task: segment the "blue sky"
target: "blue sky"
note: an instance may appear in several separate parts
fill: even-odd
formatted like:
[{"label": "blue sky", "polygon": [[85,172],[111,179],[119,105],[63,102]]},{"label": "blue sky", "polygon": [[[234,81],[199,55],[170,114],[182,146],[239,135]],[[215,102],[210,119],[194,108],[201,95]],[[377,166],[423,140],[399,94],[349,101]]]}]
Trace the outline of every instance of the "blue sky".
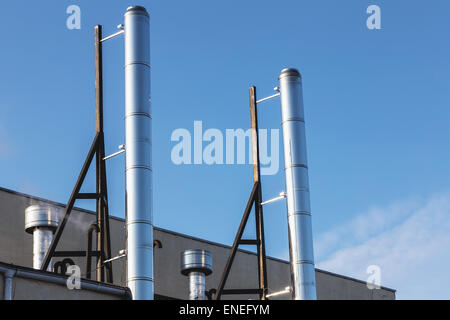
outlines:
[{"label": "blue sky", "polygon": [[[174,143],[170,141],[172,132],[180,127],[193,131],[194,120],[202,120],[204,129],[249,128],[248,87],[255,84],[260,98],[271,95],[281,68],[297,67],[303,76],[314,234],[318,267],[365,279],[367,265],[381,265],[382,284],[397,289],[399,298],[450,298],[444,284],[450,284],[445,267],[450,263],[445,244],[450,242],[450,227],[446,221],[450,212],[449,127],[450,44],[446,41],[450,3],[436,0],[430,3],[422,1],[230,1],[59,1],[1,1],[0,16],[3,24],[0,78],[0,186],[61,202],[67,201],[94,135],[93,26],[102,23],[105,35],[114,33],[128,5],[137,4],[146,6],[151,15],[151,29],[154,183],[154,216],[156,226],[231,245],[252,185],[252,171],[249,165],[175,166],[170,157]],[[104,44],[106,153],[112,153],[124,142],[123,41],[116,39]],[[270,256],[288,258],[286,206],[280,201],[265,208],[267,251]],[[124,218],[124,191],[123,156],[107,162],[112,214]],[[260,111],[260,128],[280,128],[281,115],[278,100],[264,103]],[[263,197],[268,200],[284,190],[284,177],[281,169],[278,175],[263,177]],[[81,30],[66,29],[66,8],[73,4],[80,6],[82,14]],[[373,4],[379,5],[382,13],[382,30],[368,30],[366,8]],[[428,271],[426,261],[433,261],[436,272]],[[85,190],[94,190],[91,174]],[[92,207],[88,202],[78,202],[77,206]],[[251,236],[255,231],[247,230],[246,235]]]}]

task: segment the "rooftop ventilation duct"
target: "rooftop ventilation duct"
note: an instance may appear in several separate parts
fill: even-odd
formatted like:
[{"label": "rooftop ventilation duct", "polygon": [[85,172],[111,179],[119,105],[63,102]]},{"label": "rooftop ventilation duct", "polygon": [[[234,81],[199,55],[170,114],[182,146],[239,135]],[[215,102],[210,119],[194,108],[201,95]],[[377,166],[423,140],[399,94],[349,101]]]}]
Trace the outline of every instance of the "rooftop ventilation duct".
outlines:
[{"label": "rooftop ventilation duct", "polygon": [[181,273],[184,275],[189,277],[189,300],[206,300],[205,291],[206,293],[205,285],[206,287],[205,276],[212,274],[212,256],[210,252],[203,250],[188,250],[181,253]]},{"label": "rooftop ventilation duct", "polygon": [[284,69],[279,78],[280,84],[283,138],[284,146],[285,170],[289,235],[289,239],[293,296],[295,300],[316,300],[316,288],[311,217],[308,170],[306,146],[305,127],[301,74],[295,69]]},{"label": "rooftop ventilation duct", "polygon": [[128,7],[124,17],[125,39],[125,129],[126,151],[126,217],[127,239],[127,285],[130,289],[134,300],[153,300],[154,296],[153,265],[153,228],[152,205],[152,153],[150,93],[150,40],[149,15],[145,8],[138,6]]},{"label": "rooftop ventilation duct", "polygon": [[[28,233],[33,235],[33,269],[41,269],[46,254],[52,242],[54,233],[58,226],[60,218],[59,211],[55,207],[40,205],[35,205],[27,208],[25,212],[25,231]],[[52,263],[50,263],[47,271],[52,271]]]}]

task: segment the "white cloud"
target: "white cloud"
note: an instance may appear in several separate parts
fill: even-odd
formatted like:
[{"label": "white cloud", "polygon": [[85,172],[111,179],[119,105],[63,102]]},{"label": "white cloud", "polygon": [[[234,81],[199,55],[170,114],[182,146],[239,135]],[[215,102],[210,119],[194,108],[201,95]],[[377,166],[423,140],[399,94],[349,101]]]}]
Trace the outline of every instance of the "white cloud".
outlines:
[{"label": "white cloud", "polygon": [[398,299],[450,299],[450,292],[446,289],[450,284],[450,279],[447,275],[450,261],[450,193],[444,193],[430,197],[427,201],[411,200],[397,203],[385,208],[372,209],[346,224],[319,236],[317,243],[318,254],[325,257],[317,264],[318,268],[366,280],[368,276],[365,271],[369,265],[377,265],[381,267],[382,285],[398,289],[397,295]]},{"label": "white cloud", "polygon": [[360,243],[375,236],[380,233],[384,232],[409,215],[421,204],[417,199],[410,199],[408,200],[392,204],[384,208],[378,207],[372,207],[365,213],[360,215],[348,222],[324,233],[319,235],[315,241],[315,252],[317,260],[320,260],[337,250],[346,247],[352,246],[356,243]]}]

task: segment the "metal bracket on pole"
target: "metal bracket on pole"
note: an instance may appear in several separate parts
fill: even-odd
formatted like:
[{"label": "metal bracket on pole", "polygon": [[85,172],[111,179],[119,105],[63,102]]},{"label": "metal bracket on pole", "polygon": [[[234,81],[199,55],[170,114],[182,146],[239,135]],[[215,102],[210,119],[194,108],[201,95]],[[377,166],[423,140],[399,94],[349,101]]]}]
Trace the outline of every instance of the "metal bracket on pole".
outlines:
[{"label": "metal bracket on pole", "polygon": [[109,263],[114,261],[118,260],[127,256],[126,250],[121,250],[119,253],[119,255],[113,258],[103,261],[103,264]]},{"label": "metal bracket on pole", "polygon": [[264,205],[276,202],[281,200],[286,199],[287,195],[286,192],[281,192],[279,197],[274,198],[261,203],[261,205]]},{"label": "metal bracket on pole", "polygon": [[292,290],[291,287],[286,287],[284,290],[277,292],[272,293],[267,295],[266,297],[268,298],[276,296],[279,296],[285,294],[291,293]]},{"label": "metal bracket on pole", "polygon": [[101,42],[104,42],[111,39],[124,33],[124,30],[122,30],[101,40]]},{"label": "metal bracket on pole", "polygon": [[123,25],[121,24],[120,26],[119,24],[117,28],[121,30],[120,31],[111,35],[100,40],[101,43],[116,37],[124,33],[125,31]]},{"label": "metal bracket on pole", "polygon": [[119,145],[119,150],[122,150],[120,151],[115,153],[104,158],[102,159],[105,161],[112,158],[117,156],[121,154],[126,152],[125,147],[125,145],[121,145],[120,147]]},{"label": "metal bracket on pole", "polygon": [[276,94],[275,94],[271,96],[267,97],[257,101],[256,103],[258,103],[258,104],[265,101],[278,97],[282,94],[278,93]]}]

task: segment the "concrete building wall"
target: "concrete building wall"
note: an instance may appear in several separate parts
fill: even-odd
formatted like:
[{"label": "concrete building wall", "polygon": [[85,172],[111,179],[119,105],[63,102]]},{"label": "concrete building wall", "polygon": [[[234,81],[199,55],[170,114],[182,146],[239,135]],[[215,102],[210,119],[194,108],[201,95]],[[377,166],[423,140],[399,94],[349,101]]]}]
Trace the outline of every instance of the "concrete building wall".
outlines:
[{"label": "concrete building wall", "polygon": [[[213,274],[206,278],[206,286],[207,290],[217,287],[229,253],[229,247],[165,230],[155,228],[154,237],[162,243],[162,248],[155,248],[154,257],[155,294],[163,296],[180,299],[188,299],[188,278],[180,274],[180,255],[182,251],[189,249],[204,249],[213,253]],[[59,204],[9,191],[0,188],[0,261],[7,263],[28,267],[32,267],[32,236],[24,232],[24,212],[28,206],[38,204],[50,204],[63,208]],[[395,299],[395,291],[390,289],[369,290],[364,282],[319,270],[316,270],[318,299]],[[95,215],[91,212],[75,208],[70,218],[57,250],[86,250],[86,234],[90,225],[95,222]],[[232,289],[242,288],[247,289],[257,288],[256,254],[239,250],[236,256],[227,284],[227,288]],[[273,292],[280,291],[290,285],[290,276],[289,263],[278,259],[268,258],[267,265],[269,289]],[[112,255],[116,256],[120,250],[125,249],[125,224],[123,219],[110,218]],[[125,287],[125,259],[113,261],[114,279],[114,284]],[[224,299],[243,299],[256,298],[256,296],[225,296]],[[85,271],[85,258],[74,259],[74,261]],[[278,296],[277,299],[290,299],[290,295]]]}]

